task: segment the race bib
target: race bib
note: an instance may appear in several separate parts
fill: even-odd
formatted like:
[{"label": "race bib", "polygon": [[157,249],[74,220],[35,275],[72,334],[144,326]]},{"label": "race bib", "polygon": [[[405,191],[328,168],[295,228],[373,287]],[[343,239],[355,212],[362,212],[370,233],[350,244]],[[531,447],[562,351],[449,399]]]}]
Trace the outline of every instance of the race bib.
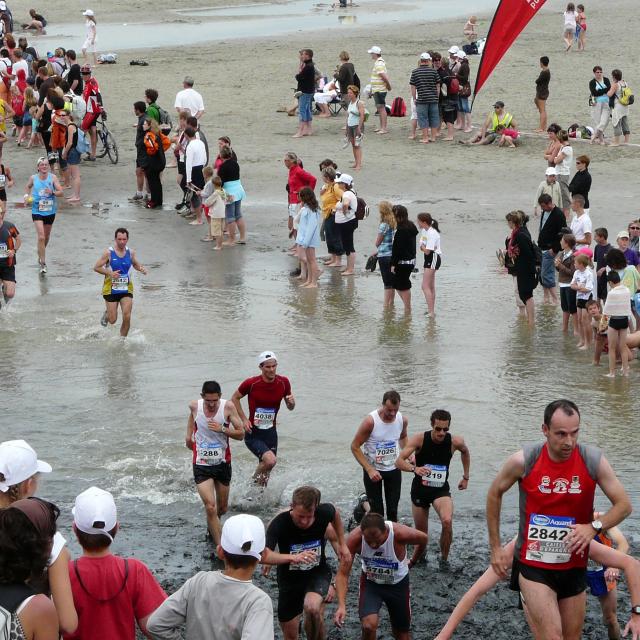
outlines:
[{"label": "race bib", "polygon": [[128,292],[129,282],[129,276],[121,276],[116,278],[112,278],[111,283],[111,288],[113,292]]},{"label": "race bib", "polygon": [[0,189],[4,189],[6,184],[6,175],[2,174],[0,174]]},{"label": "race bib", "polygon": [[51,212],[53,209],[53,200],[49,198],[40,198],[38,205],[38,212]]},{"label": "race bib", "polygon": [[575,518],[556,516],[549,516],[541,514],[531,514],[528,524],[525,559],[552,564],[564,563],[570,560],[571,554],[568,550],[565,541],[571,530],[570,525],[575,524]]},{"label": "race bib", "polygon": [[0,243],[0,259],[7,258],[9,257],[9,251],[8,247],[6,243]]},{"label": "race bib", "polygon": [[389,559],[381,558],[363,558],[366,570],[365,569],[366,578],[378,584],[393,584],[395,574],[398,568],[398,563]]},{"label": "race bib", "polygon": [[210,466],[219,464],[224,461],[224,453],[222,445],[217,443],[202,443],[197,445],[196,465]]},{"label": "race bib", "polygon": [[387,467],[389,466],[393,466],[398,456],[397,445],[396,441],[389,441],[385,442],[376,442],[375,459],[376,464]]},{"label": "race bib", "polygon": [[268,409],[262,408],[256,408],[254,415],[254,426],[260,429],[268,429],[273,427],[275,422],[276,410],[272,408]]},{"label": "race bib", "polygon": [[296,554],[305,551],[314,551],[316,555],[315,558],[312,562],[303,564],[295,564],[291,563],[289,566],[289,570],[306,571],[312,569],[320,564],[321,554],[321,541],[319,540],[296,544],[292,544],[290,548],[290,554]]},{"label": "race bib", "polygon": [[422,467],[428,472],[423,476],[421,478],[423,486],[435,488],[440,488],[444,486],[447,476],[447,466],[441,465],[426,464]]}]

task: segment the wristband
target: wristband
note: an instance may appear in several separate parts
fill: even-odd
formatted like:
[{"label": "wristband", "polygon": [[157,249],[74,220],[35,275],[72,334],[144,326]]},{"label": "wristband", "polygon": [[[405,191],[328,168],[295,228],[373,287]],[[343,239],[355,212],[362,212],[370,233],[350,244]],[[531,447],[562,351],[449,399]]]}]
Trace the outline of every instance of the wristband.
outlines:
[{"label": "wristband", "polygon": [[468,481],[469,480],[469,476],[467,476],[463,475],[463,477],[462,475],[463,479]]}]

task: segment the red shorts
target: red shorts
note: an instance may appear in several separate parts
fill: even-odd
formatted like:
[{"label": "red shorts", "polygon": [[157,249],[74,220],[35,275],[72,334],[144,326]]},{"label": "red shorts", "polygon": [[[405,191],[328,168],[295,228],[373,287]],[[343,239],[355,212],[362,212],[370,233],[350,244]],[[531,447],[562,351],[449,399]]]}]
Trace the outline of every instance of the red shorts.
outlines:
[{"label": "red shorts", "polygon": [[96,121],[100,114],[98,113],[93,113],[87,112],[83,118],[81,125],[81,129],[84,131],[88,131],[92,126],[94,126]]}]

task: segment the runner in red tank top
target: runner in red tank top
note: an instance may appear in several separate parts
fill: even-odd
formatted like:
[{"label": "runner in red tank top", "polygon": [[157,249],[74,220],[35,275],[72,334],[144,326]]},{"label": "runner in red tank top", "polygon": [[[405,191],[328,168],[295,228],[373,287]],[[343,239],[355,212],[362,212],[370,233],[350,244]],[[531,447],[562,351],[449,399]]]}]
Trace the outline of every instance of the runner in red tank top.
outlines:
[{"label": "runner in red tank top", "polygon": [[[615,526],[631,513],[631,505],[624,488],[600,450],[594,447],[577,444],[580,422],[580,414],[577,406],[569,400],[556,400],[545,408],[542,429],[546,443],[526,446],[508,459],[489,489],[487,500],[487,518],[492,568],[501,577],[505,577],[511,560],[500,544],[500,513],[503,495],[518,481],[520,494],[520,519],[513,561],[511,588],[520,591],[522,602],[526,604],[529,624],[534,637],[549,640],[580,640],[585,615],[587,547],[598,532]],[[593,520],[593,503],[596,484],[612,502],[612,507],[598,520]]]}]

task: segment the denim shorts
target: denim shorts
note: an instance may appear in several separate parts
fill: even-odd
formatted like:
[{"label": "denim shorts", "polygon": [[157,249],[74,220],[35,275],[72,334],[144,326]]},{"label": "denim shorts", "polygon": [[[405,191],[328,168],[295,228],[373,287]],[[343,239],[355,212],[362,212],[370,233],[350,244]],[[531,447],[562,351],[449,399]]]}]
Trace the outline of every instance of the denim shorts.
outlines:
[{"label": "denim shorts", "polygon": [[384,92],[374,92],[372,95],[376,107],[383,106],[386,104],[386,97],[387,93],[386,91]]},{"label": "denim shorts", "polygon": [[299,107],[299,122],[312,122],[312,108],[313,94],[302,93],[299,98],[298,109]]},{"label": "denim shorts", "polygon": [[241,200],[237,200],[226,204],[225,209],[225,218],[227,223],[232,223],[237,221],[242,218],[241,207]]},{"label": "denim shorts", "polygon": [[542,258],[540,278],[541,283],[544,288],[554,288],[556,285],[556,275],[554,257],[551,255],[549,250],[542,251]]},{"label": "denim shorts", "polygon": [[440,120],[438,104],[436,101],[432,103],[416,103],[416,108],[418,124],[418,129],[437,128],[440,126]]},{"label": "denim shorts", "polygon": [[67,155],[67,163],[70,165],[79,165],[81,160],[81,155],[75,147],[71,147]]},{"label": "denim shorts", "polygon": [[465,96],[465,97],[459,95],[458,98],[458,111],[461,113],[470,113],[471,111],[469,103],[469,98]]}]

